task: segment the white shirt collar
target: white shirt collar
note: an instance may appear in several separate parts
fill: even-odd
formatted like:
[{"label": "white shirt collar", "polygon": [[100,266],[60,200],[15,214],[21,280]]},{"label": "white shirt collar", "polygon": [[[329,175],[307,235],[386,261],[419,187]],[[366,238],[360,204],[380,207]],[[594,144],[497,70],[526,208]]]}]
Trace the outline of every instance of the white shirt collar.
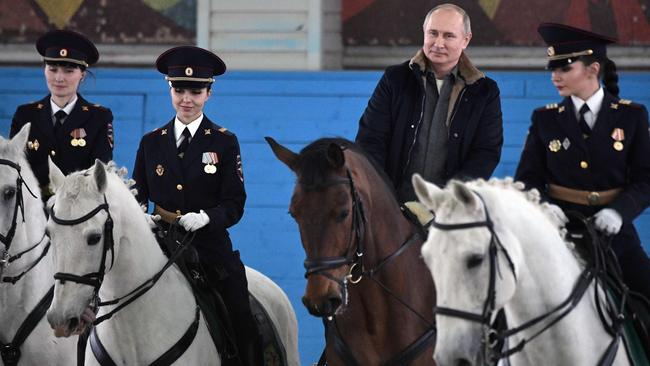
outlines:
[{"label": "white shirt collar", "polygon": [[179,117],[175,117],[174,130],[176,141],[178,141],[182,135],[183,130],[187,127],[192,137],[194,136],[199,127],[204,115],[201,113],[198,118],[186,125],[177,118]]},{"label": "white shirt collar", "polygon": [[572,101],[574,105],[574,110],[578,119],[580,108],[586,103],[588,106],[591,113],[595,116],[597,116],[601,108],[604,97],[604,91],[601,86],[596,93],[595,93],[585,101],[576,96],[572,95],[571,96]]},{"label": "white shirt collar", "polygon": [[54,116],[54,114],[60,110],[62,110],[68,115],[69,115],[76,104],[76,103],[78,99],[77,95],[75,94],[72,100],[70,101],[62,108],[57,105],[53,102],[51,98],[50,99],[52,116]]}]

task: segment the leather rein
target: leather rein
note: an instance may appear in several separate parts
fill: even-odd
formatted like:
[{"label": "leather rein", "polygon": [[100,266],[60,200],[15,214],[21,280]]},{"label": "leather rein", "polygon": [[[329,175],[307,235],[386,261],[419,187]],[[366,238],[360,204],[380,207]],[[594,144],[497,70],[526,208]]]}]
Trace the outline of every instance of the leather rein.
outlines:
[{"label": "leather rein", "polygon": [[[321,187],[342,184],[349,185],[352,199],[352,223],[347,248],[344,255],[335,257],[328,257],[313,259],[305,259],[305,279],[312,275],[321,275],[336,283],[341,287],[343,295],[343,304],[348,302],[347,283],[357,284],[365,277],[369,278],[388,294],[414,314],[427,325],[427,329],[421,336],[400,352],[392,357],[383,365],[403,365],[409,363],[435,342],[436,330],[435,325],[427,319],[385,285],[378,280],[375,276],[384,266],[402,254],[420,238],[426,238],[425,230],[417,230],[391,254],[378,262],[373,268],[366,269],[363,261],[365,250],[364,242],[366,223],[366,219],[361,199],[356,188],[350,171],[346,168],[346,178],[333,179],[317,185]],[[344,360],[346,365],[361,365],[356,359],[349,345],[345,341],[337,326],[336,314],[323,319],[328,337],[333,338],[334,348],[340,357]],[[350,265],[349,274],[342,279],[337,278],[326,271],[340,267]],[[324,349],[317,366],[326,365],[325,352]]]}]

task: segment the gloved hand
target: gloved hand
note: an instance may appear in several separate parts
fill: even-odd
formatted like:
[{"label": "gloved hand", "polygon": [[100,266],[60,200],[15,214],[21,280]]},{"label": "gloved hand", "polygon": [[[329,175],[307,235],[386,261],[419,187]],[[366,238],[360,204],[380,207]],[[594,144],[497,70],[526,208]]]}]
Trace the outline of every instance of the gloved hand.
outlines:
[{"label": "gloved hand", "polygon": [[596,213],[594,216],[595,219],[594,222],[595,227],[600,231],[608,235],[613,235],[617,234],[620,230],[622,225],[622,217],[618,212],[613,209],[609,208],[604,208]]},{"label": "gloved hand", "polygon": [[159,215],[152,215],[145,213],[145,217],[148,224],[151,229],[155,229],[157,227],[157,223],[161,220],[161,216]]},{"label": "gloved hand", "polygon": [[179,220],[179,224],[185,228],[185,230],[193,232],[207,225],[210,221],[209,216],[201,209],[199,213],[191,212],[181,216]]}]

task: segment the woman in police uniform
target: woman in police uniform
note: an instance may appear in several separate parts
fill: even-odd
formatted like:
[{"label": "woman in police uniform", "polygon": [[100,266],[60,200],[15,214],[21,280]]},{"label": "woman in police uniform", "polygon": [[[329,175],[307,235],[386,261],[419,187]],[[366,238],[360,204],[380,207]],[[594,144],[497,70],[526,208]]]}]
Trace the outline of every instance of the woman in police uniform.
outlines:
[{"label": "woman in police uniform", "polygon": [[99,55],[93,43],[81,34],[64,30],[54,30],[43,35],[36,42],[37,50],[44,60],[44,74],[50,94],[39,101],[19,106],[14,115],[10,131],[11,138],[27,123],[31,123],[30,135],[27,145],[27,157],[41,187],[43,201],[50,197],[47,159],[49,155],[64,174],[90,167],[98,159],[107,162],[112,159],[113,139],[112,115],[111,110],[87,101],[78,93],[79,86],[85,77],[89,66],[97,62]]},{"label": "woman in police uniform", "polygon": [[[551,72],[551,80],[564,100],[557,104],[551,104],[533,111],[531,126],[516,174],[515,179],[524,182],[528,188],[537,188],[545,199],[556,204],[565,211],[577,211],[589,217],[593,216],[596,229],[607,235],[613,235],[612,245],[622,269],[624,280],[631,289],[650,298],[650,261],[641,244],[632,222],[650,203],[650,144],[648,114],[644,106],[618,97],[619,91],[615,64],[607,58],[606,47],[613,39],[561,24],[546,23],[539,26],[538,31],[548,45],[548,68]],[[569,223],[570,230],[575,223]]]},{"label": "woman in police uniform", "polygon": [[242,216],[246,197],[239,146],[236,136],[225,128],[214,124],[203,113],[203,107],[210,97],[213,77],[224,73],[226,69],[224,62],[212,52],[193,46],[182,46],[168,50],[159,56],[155,66],[169,81],[172,106],[176,111],[176,116],[166,124],[143,136],[140,143],[133,172],[138,201],[145,207],[150,200],[154,205],[154,213],[161,216],[163,221],[171,223],[176,219],[185,230],[197,233],[191,244],[196,248],[201,265],[206,272],[209,284],[220,293],[229,312],[236,332],[235,337],[244,365],[262,365],[262,352],[256,323],[252,316],[248,298],[247,279],[238,251],[233,251],[227,229],[237,223]]}]

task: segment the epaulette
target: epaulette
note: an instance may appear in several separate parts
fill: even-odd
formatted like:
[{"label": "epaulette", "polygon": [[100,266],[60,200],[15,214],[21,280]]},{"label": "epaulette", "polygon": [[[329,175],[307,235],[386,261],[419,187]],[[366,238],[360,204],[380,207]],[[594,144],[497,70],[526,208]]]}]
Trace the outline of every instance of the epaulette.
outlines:
[{"label": "epaulette", "polygon": [[553,103],[537,108],[536,111],[544,111],[553,110],[558,108],[558,104],[556,103]]},{"label": "epaulette", "polygon": [[620,99],[618,102],[619,104],[628,105],[632,104],[632,101],[628,99]]},{"label": "epaulette", "polygon": [[547,104],[545,107],[545,109],[554,109],[558,108],[558,104],[556,103],[550,103],[552,104]]},{"label": "epaulette", "polygon": [[625,106],[637,108],[641,107],[641,105],[632,101],[628,99],[619,99],[617,102],[613,103],[611,103],[610,107],[613,109],[618,109],[618,106]]},{"label": "epaulette", "polygon": [[232,132],[228,131],[228,129],[224,127],[220,127],[219,126],[218,131],[226,135],[231,136],[233,135]]}]

